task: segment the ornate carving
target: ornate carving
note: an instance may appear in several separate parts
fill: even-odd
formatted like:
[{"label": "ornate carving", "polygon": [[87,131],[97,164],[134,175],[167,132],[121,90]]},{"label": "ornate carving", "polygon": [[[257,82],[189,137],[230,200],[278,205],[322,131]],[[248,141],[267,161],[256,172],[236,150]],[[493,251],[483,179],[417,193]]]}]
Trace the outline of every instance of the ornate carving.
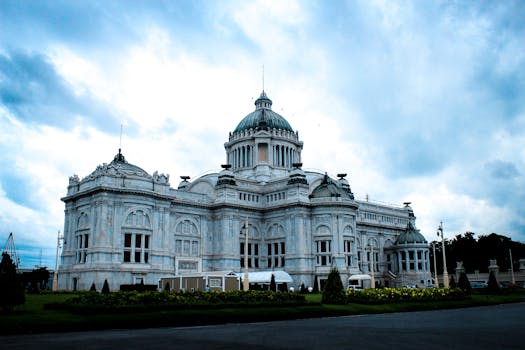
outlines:
[{"label": "ornate carving", "polygon": [[153,180],[158,183],[161,184],[168,184],[169,186],[169,174],[162,174],[164,173],[159,174],[156,170],[153,174]]},{"label": "ornate carving", "polygon": [[70,187],[72,185],[77,185],[80,181],[80,180],[77,174],[74,175],[70,177],[69,178],[69,183]]}]

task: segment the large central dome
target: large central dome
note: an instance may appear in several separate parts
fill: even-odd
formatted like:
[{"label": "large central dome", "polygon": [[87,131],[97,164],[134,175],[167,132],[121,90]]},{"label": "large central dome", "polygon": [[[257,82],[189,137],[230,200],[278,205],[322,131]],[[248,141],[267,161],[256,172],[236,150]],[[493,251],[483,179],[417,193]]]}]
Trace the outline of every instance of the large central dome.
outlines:
[{"label": "large central dome", "polygon": [[271,110],[272,101],[267,96],[263,90],[260,96],[255,102],[256,110],[244,117],[234,130],[234,133],[246,130],[259,128],[282,129],[292,132],[294,131],[286,119],[277,113]]}]

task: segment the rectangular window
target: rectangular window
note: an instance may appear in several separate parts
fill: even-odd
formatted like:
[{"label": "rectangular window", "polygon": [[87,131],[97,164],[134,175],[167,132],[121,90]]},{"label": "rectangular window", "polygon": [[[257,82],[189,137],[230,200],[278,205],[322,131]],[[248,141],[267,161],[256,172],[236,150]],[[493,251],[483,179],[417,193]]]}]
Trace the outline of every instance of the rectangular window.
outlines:
[{"label": "rectangular window", "polygon": [[273,243],[269,243],[268,246],[268,267],[284,267],[283,262],[284,262],[285,250],[285,242],[275,242]]},{"label": "rectangular window", "polygon": [[318,265],[325,266],[331,264],[331,241],[329,240],[325,240],[321,241],[316,241],[316,260]]},{"label": "rectangular window", "polygon": [[86,262],[87,256],[87,252],[89,245],[89,234],[78,234],[76,237],[76,253],[75,262],[81,264]]},{"label": "rectangular window", "polygon": [[351,246],[351,241],[349,240],[345,240],[343,245],[344,249],[345,258],[346,264],[347,266],[351,266],[352,259]]},{"label": "rectangular window", "polygon": [[[149,242],[150,238],[149,235],[134,233],[124,233],[123,262],[138,263],[149,263]],[[176,252],[177,250],[177,240],[176,243]]]}]

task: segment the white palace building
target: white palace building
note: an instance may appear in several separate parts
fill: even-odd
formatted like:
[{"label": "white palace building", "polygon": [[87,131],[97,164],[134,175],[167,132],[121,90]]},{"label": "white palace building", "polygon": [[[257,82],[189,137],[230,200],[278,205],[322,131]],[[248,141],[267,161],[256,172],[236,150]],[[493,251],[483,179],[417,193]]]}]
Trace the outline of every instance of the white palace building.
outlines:
[{"label": "white palace building", "polygon": [[[415,226],[415,216],[410,205],[396,206],[355,199],[344,173],[334,179],[322,173],[302,170],[301,157],[303,143],[287,121],[271,109],[272,102],[263,91],[255,103],[255,110],[242,119],[225,143],[226,163],[219,173],[208,174],[191,181],[185,175],[177,188],[170,187],[169,176],[155,172],[151,175],[139,167],[128,162],[120,151],[109,164],[100,165],[90,174],[82,179],[75,175],[70,178],[66,196],[62,199],[65,203],[64,243],[58,277],[60,290],[88,290],[94,282],[98,289],[107,280],[111,290],[118,290],[122,284],[158,284],[161,278],[218,271],[244,272],[245,254],[250,271],[286,271],[294,281],[287,287],[312,286],[316,283],[321,289],[332,267],[337,268],[346,287],[354,275],[371,275],[377,286],[398,287],[408,285],[427,286],[431,284],[428,243]],[[248,222],[249,245],[245,246],[246,222]]]}]

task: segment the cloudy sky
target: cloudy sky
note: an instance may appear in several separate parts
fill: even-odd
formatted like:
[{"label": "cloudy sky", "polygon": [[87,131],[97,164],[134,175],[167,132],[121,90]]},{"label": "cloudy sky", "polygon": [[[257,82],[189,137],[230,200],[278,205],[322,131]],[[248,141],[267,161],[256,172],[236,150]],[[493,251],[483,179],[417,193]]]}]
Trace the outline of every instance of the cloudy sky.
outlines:
[{"label": "cloudy sky", "polygon": [[445,237],[471,230],[479,235],[497,232],[525,242],[525,2],[415,1],[16,1],[1,0],[0,13],[0,246],[12,231],[23,266],[54,265],[57,230],[63,230],[63,201],[70,175],[86,176],[100,164],[110,162],[119,149],[121,124],[123,152],[128,161],[150,172],[170,173],[172,186],[178,185],[180,175],[197,176],[220,167],[225,161],[224,143],[239,121],[254,109],[253,103],[262,90],[262,68],[264,64],[264,87],[276,110],[289,121],[304,143],[303,168],[325,170],[331,175],[346,171],[355,195],[389,203],[412,202],[420,230],[432,241],[440,221],[444,221]]}]

